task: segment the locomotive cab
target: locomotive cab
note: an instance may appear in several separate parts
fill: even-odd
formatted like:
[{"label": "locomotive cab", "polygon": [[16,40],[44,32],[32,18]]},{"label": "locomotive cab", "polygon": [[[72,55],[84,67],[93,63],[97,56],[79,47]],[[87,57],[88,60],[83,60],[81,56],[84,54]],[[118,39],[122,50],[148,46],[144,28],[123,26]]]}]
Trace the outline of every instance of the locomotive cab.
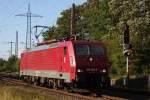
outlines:
[{"label": "locomotive cab", "polygon": [[74,43],[74,48],[76,63],[76,80],[75,82],[78,87],[89,88],[94,88],[106,86],[108,82],[108,66],[109,68],[108,59],[106,54],[106,50],[103,44],[98,42],[92,42],[86,41],[88,42],[78,42]]}]

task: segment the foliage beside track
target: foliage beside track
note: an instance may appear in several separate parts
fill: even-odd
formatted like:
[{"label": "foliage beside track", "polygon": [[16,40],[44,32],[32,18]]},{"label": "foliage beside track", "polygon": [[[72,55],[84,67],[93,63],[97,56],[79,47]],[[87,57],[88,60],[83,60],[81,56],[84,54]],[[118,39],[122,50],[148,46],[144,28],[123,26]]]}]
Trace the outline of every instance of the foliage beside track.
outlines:
[{"label": "foliage beside track", "polygon": [[[84,4],[76,6],[76,16],[75,14],[76,25],[75,29],[76,33],[90,33],[90,39],[93,40],[101,40],[105,42],[107,41],[107,46],[109,54],[110,61],[112,62],[111,72],[111,76],[115,76],[119,77],[125,75],[126,73],[126,64],[125,62],[126,60],[122,53],[122,40],[121,35],[123,35],[123,32],[125,23],[127,23],[130,27],[130,36],[131,42],[133,45],[133,53],[131,57],[129,59],[129,71],[130,75],[140,76],[144,76],[150,74],[150,61],[149,63],[150,55],[150,24],[149,26],[150,20],[150,0],[143,0],[145,1],[139,0],[87,0]],[[58,18],[56,26],[51,26],[43,35],[44,40],[48,40],[54,38],[59,38],[65,36],[69,36],[70,32],[70,8],[65,10],[61,13],[61,17]]]},{"label": "foliage beside track", "polygon": [[2,84],[0,84],[0,100],[59,100],[55,98],[47,95],[48,94],[41,93],[41,92],[40,90],[34,89],[28,87],[18,86],[14,86]]},{"label": "foliage beside track", "polygon": [[0,72],[18,72],[19,70],[19,65],[20,59],[15,56],[11,56],[13,57],[8,58],[8,60],[5,60],[1,58],[0,61]]}]

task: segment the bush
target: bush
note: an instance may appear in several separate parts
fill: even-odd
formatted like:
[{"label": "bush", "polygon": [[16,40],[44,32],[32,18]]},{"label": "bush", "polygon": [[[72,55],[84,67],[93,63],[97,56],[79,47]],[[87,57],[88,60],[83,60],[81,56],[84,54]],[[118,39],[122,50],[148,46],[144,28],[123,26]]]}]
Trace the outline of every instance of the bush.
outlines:
[{"label": "bush", "polygon": [[9,58],[8,61],[7,61],[0,59],[0,72],[15,72],[19,71],[19,65],[20,59],[19,59],[15,56],[13,56]]}]

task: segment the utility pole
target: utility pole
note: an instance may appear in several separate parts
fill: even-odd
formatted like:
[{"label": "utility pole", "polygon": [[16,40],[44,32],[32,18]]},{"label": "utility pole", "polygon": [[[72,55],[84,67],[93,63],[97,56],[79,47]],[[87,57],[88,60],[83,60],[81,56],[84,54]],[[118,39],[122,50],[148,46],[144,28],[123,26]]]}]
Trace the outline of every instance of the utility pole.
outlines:
[{"label": "utility pole", "polygon": [[76,41],[76,37],[75,28],[75,4],[73,2],[71,10],[71,20],[70,31],[71,37],[72,35],[75,36],[75,37],[74,37]]},{"label": "utility pole", "polygon": [[13,43],[14,43],[16,42],[11,42],[13,41],[9,42],[10,44],[10,57],[12,57],[12,49]]},{"label": "utility pole", "polygon": [[18,59],[18,31],[16,31],[16,37],[15,50],[15,54]]},{"label": "utility pole", "polygon": [[22,16],[27,18],[27,24],[26,37],[26,49],[31,49],[31,32],[32,34],[31,27],[32,22],[31,24],[32,20],[31,18],[34,17],[43,17],[32,13],[31,14],[30,4],[29,2],[28,6],[28,10],[27,13],[23,14],[19,14],[15,16]]}]

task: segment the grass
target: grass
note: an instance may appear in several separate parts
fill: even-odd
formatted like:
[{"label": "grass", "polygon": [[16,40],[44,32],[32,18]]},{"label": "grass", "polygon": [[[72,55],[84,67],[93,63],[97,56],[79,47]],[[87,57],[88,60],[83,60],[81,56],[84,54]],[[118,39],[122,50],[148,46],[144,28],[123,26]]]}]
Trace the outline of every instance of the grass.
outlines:
[{"label": "grass", "polygon": [[47,94],[45,93],[47,92],[43,92],[37,89],[29,88],[31,87],[16,86],[8,85],[4,84],[0,84],[0,100],[59,100],[55,97],[53,97]]}]

